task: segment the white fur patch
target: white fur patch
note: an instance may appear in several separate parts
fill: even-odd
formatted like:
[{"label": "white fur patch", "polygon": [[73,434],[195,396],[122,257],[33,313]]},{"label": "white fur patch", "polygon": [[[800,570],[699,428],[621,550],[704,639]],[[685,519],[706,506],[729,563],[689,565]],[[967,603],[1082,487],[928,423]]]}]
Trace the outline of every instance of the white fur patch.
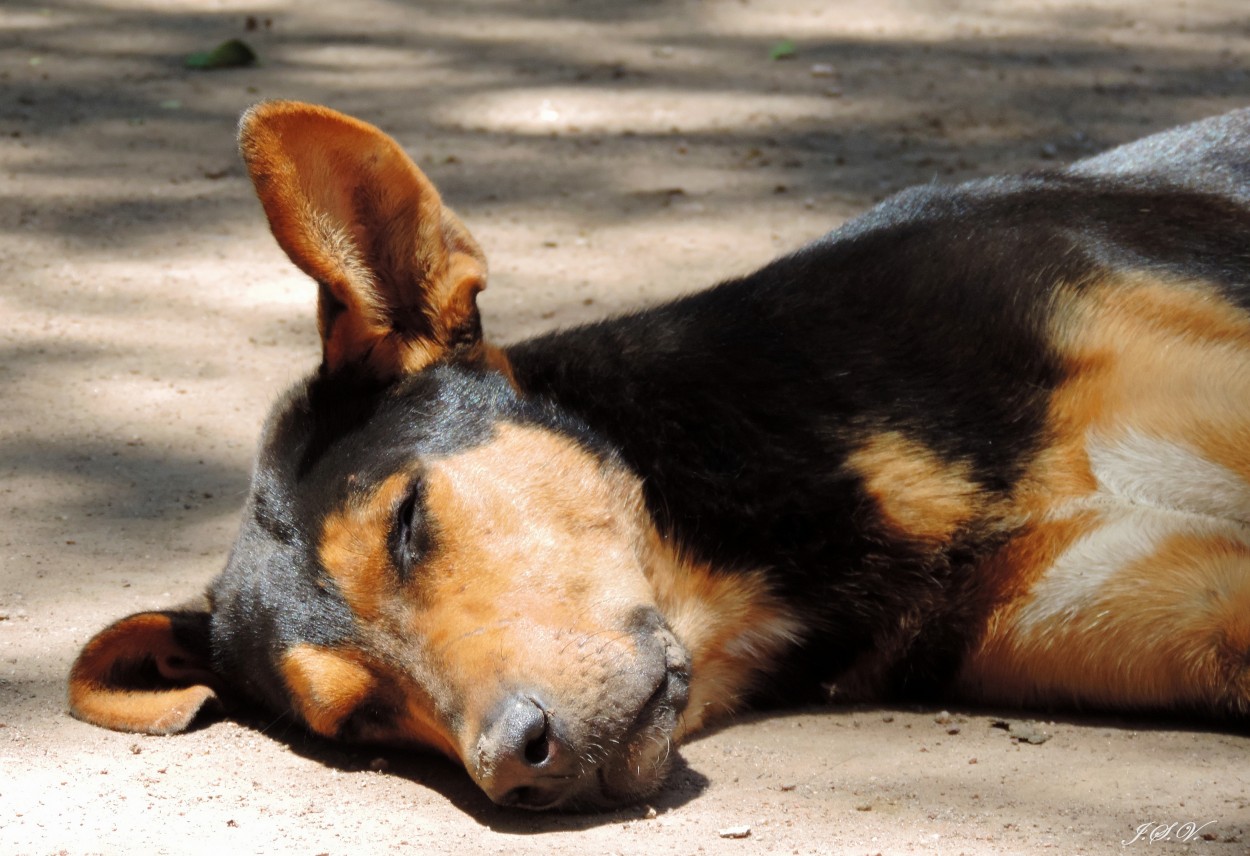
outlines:
[{"label": "white fur patch", "polygon": [[1092,471],[1100,486],[1100,492],[1124,498],[1132,503],[1242,521],[1250,521],[1250,486],[1235,473],[1175,442],[1152,438],[1131,430],[1115,438],[1093,435],[1088,438],[1086,448]]},{"label": "white fur patch", "polygon": [[1174,531],[1168,521],[1146,510],[1128,510],[1109,508],[1104,510],[1101,523],[1070,546],[1043,575],[1036,583],[1027,602],[1018,614],[1017,627],[1026,632],[1060,618],[1070,619],[1089,606],[1105,583],[1125,566],[1149,556],[1162,539]]},{"label": "white fur patch", "polygon": [[1096,602],[1103,586],[1124,569],[1150,557],[1166,539],[1175,536],[1224,537],[1250,544],[1250,487],[1233,472],[1180,445],[1129,431],[1114,439],[1092,435],[1086,443],[1091,469],[1099,485],[1098,493],[1060,508],[1051,517],[1064,518],[1080,511],[1097,510],[1100,521],[1058,557],[1037,582],[1017,618],[1019,631],[1027,632],[1057,621],[1069,621],[1083,615],[1086,620],[1097,620]]}]

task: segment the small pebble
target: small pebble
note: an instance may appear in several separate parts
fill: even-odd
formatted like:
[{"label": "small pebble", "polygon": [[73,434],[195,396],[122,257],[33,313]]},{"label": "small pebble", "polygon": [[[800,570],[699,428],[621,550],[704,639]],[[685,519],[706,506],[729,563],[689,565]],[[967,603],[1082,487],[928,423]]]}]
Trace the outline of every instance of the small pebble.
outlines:
[{"label": "small pebble", "polygon": [[752,829],[748,826],[735,826],[722,829],[718,831],[719,838],[742,839],[749,837]]},{"label": "small pebble", "polygon": [[1051,735],[1031,723],[1013,723],[1009,728],[1009,734],[1014,741],[1027,743],[1033,745],[1039,745],[1049,740]]}]

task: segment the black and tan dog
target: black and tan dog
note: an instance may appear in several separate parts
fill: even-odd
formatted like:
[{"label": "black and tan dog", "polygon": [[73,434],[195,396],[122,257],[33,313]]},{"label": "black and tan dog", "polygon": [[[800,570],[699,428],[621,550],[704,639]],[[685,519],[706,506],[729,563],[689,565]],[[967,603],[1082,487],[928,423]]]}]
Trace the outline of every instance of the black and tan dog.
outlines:
[{"label": "black and tan dog", "polygon": [[1057,173],[911,190],[760,272],[653,309],[497,349],[483,340],[474,296],[486,285],[486,263],[476,242],[398,145],[375,128],[318,106],[267,102],[243,117],[241,149],[278,243],[318,283],[322,365],[276,404],[267,423],[237,544],[201,608],[133,615],[100,632],[82,651],[69,682],[74,715],[116,730],[179,732],[216,698],[287,713],[326,737],[432,747],[459,761],[494,801],[534,808],[617,804],[651,793],[663,783],[672,744],[715,717],[754,701],[943,697],[1002,705],[1174,711],[1246,719],[1250,696],[1250,111],[1151,137]]}]

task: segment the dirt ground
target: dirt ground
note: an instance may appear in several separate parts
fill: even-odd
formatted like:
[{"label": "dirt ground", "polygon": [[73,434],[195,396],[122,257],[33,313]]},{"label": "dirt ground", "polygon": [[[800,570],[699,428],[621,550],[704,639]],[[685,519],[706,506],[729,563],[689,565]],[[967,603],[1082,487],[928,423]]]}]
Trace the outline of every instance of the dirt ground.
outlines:
[{"label": "dirt ground", "polygon": [[[315,365],[314,290],[273,244],[233,149],[239,111],[268,96],[319,101],[381,125],[407,145],[492,256],[492,283],[481,301],[489,333],[503,341],[694,289],[748,269],[829,229],[900,187],[1057,164],[1161,128],[1250,103],[1250,10],[1243,0],[1194,0],[1149,4],[1120,0],[734,0],[623,2],[612,0],[371,0],[318,4],[286,0],[4,0],[0,8],[0,573],[0,853],[605,853],[1056,854],[1250,852],[1250,737],[1171,723],[962,710],[831,708],[740,720],[686,746],[671,788],[649,805],[596,816],[519,814],[491,807],[459,769],[425,756],[342,750],[263,723],[218,722],[181,737],[112,734],[74,721],[65,712],[64,674],[87,636],[123,613],[178,603],[217,573],[232,539],[259,423],[276,391]],[[183,57],[235,36],[247,40],[262,59],[256,68],[202,72],[184,70]],[[994,724],[1000,718],[1050,735],[1035,745]],[[793,56],[769,58],[788,39]]]}]

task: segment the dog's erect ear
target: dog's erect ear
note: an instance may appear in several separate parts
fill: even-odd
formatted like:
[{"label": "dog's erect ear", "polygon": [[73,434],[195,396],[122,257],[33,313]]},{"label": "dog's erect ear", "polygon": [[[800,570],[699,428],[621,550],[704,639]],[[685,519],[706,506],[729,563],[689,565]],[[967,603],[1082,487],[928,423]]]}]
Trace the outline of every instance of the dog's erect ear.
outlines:
[{"label": "dog's erect ear", "polygon": [[186,730],[202,710],[220,705],[223,684],[211,669],[209,643],[209,612],[189,610],[139,613],[116,622],[93,637],[81,651],[71,671],[69,683],[70,712],[79,719],[115,730],[167,735]]},{"label": "dog's erect ear", "polygon": [[356,366],[385,381],[446,358],[481,359],[483,348],[475,296],[485,285],[487,264],[480,248],[457,217],[441,203],[438,192],[395,141],[375,127],[323,107],[291,102],[264,102],[247,111],[240,123],[240,149],[277,241],[296,264],[320,284],[318,315],[325,367],[330,371]]}]

